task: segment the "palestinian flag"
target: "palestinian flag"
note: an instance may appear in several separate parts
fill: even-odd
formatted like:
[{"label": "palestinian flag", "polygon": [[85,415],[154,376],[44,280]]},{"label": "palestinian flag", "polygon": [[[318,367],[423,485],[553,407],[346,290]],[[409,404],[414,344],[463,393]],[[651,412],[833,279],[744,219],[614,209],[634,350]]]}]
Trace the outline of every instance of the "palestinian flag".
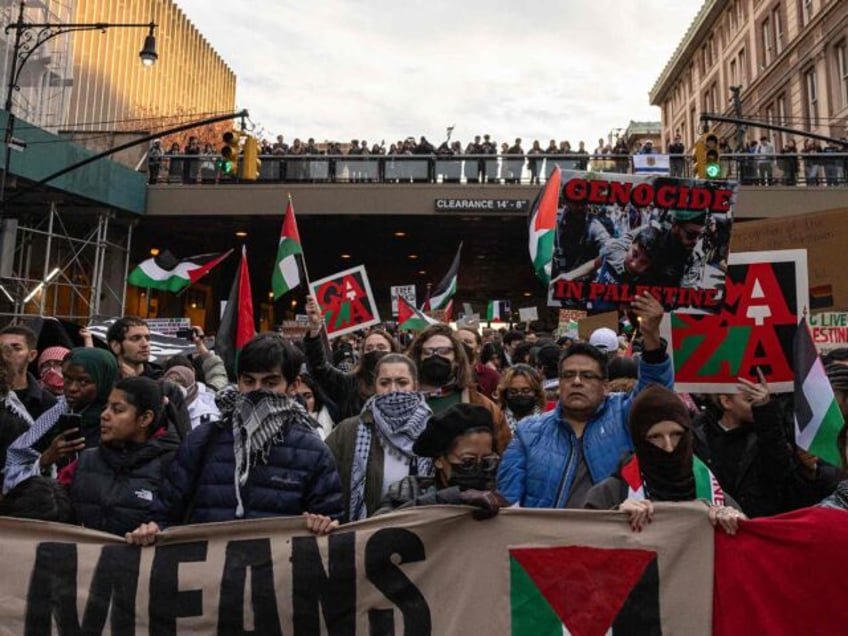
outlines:
[{"label": "palestinian flag", "polygon": [[796,441],[798,446],[835,466],[841,465],[837,444],[838,433],[845,424],[823,365],[816,351],[805,317],[803,317],[795,334],[794,347],[794,412]]},{"label": "palestinian flag", "polygon": [[462,243],[461,242],[448,272],[428,298],[429,308],[431,310],[443,309],[447,307],[449,301],[456,293]]},{"label": "palestinian flag", "polygon": [[127,282],[135,286],[173,292],[178,292],[203,277],[214,267],[230,255],[233,250],[231,249],[225,253],[211,253],[198,255],[178,260],[170,251],[165,250],[156,256],[140,263],[129,275]]},{"label": "palestinian flag", "polygon": [[507,300],[493,300],[488,302],[487,311],[487,322],[498,321],[509,321],[511,314],[511,303]]},{"label": "palestinian flag", "polygon": [[546,286],[550,284],[551,274],[551,263],[553,255],[557,212],[561,186],[561,168],[557,166],[531,207],[529,222],[529,251],[532,264],[538,278]]},{"label": "palestinian flag", "polygon": [[510,548],[510,598],[513,635],[535,634],[553,635],[658,634],[662,634],[659,600],[660,577],[656,551],[640,549],[612,549],[578,546],[558,546],[546,548]]},{"label": "palestinian flag", "polygon": [[413,331],[419,331],[433,324],[439,323],[414,307],[402,296],[398,296],[398,328]]},{"label": "palestinian flag", "polygon": [[216,339],[216,350],[223,360],[228,371],[232,377],[237,377],[237,362],[239,353],[246,343],[256,335],[252,297],[246,250],[243,246],[240,267],[232,285]]},{"label": "palestinian flag", "polygon": [[[703,500],[715,505],[725,505],[725,497],[722,489],[717,479],[705,464],[698,458],[693,456],[693,472],[695,480],[695,499]],[[628,486],[627,499],[645,500],[645,490],[637,457],[635,453],[631,458],[621,469],[621,475]]]},{"label": "palestinian flag", "polygon": [[295,218],[291,197],[289,197],[288,203],[282,228],[275,265],[272,277],[272,288],[275,301],[296,287],[301,283],[301,279],[297,256],[302,254],[301,242]]}]

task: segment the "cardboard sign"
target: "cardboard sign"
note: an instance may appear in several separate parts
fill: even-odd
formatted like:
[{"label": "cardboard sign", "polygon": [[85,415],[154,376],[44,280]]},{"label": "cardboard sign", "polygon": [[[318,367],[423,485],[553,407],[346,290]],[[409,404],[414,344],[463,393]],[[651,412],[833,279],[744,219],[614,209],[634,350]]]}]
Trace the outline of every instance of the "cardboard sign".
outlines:
[{"label": "cardboard sign", "polygon": [[358,266],[311,283],[311,287],[323,314],[328,336],[332,338],[380,323],[378,311],[364,266]]},{"label": "cardboard sign", "polygon": [[679,392],[719,393],[736,391],[738,376],[757,382],[757,368],[763,370],[772,392],[788,392],[793,390],[793,342],[799,321],[805,309],[808,295],[806,260],[806,250],[786,250],[782,251],[737,253],[731,254],[727,275],[727,290],[725,302],[718,314],[705,315],[674,311],[663,325],[663,334],[669,343],[675,371],[675,389]]},{"label": "cardboard sign", "polygon": [[826,353],[835,349],[848,347],[848,312],[822,312],[808,316],[808,322],[816,349],[821,353]]},{"label": "cardboard sign", "polygon": [[596,174],[565,171],[560,197],[548,299],[549,306],[584,309],[592,313],[603,313],[627,304],[644,291],[650,292],[667,310],[687,307],[716,312],[721,305],[724,286],[723,268],[727,259],[732,223],[732,209],[736,196],[736,185],[732,183],[640,175]]},{"label": "cardboard sign", "polygon": [[618,311],[613,311],[594,315],[578,320],[578,334],[581,339],[588,341],[592,333],[597,329],[604,327],[610,328],[618,334]]},{"label": "cardboard sign", "polygon": [[396,318],[398,315],[398,297],[401,296],[413,307],[417,307],[416,292],[415,284],[411,285],[395,286],[390,286],[390,295],[392,316]]},{"label": "cardboard sign", "polygon": [[538,321],[538,310],[536,306],[531,307],[519,308],[519,317],[520,321],[525,322]]}]

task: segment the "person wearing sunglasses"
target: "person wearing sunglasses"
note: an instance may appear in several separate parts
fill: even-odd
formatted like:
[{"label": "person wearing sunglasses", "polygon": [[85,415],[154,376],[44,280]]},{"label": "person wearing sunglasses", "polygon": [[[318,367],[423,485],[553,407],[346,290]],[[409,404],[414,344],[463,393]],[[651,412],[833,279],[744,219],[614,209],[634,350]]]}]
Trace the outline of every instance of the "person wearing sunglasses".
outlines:
[{"label": "person wearing sunglasses", "polygon": [[621,454],[632,449],[627,420],[633,397],[651,383],[673,388],[673,376],[671,362],[660,341],[659,328],[663,313],[662,307],[654,297],[647,294],[634,299],[631,308],[640,319],[640,327],[645,345],[639,363],[639,377],[635,390],[629,393],[610,393],[607,378],[607,354],[587,343],[575,343],[563,352],[559,364],[559,403],[553,411],[526,418],[517,426],[510,444],[504,454],[498,472],[498,488],[510,504],[540,508],[582,508],[587,493],[593,485],[609,477],[616,468]]},{"label": "person wearing sunglasses", "polygon": [[411,475],[391,484],[376,514],[382,514],[396,510],[416,506],[443,504],[475,506],[476,510],[472,513],[475,519],[487,519],[495,515],[507,501],[494,489],[495,475],[500,458],[493,448],[494,423],[490,412],[482,406],[467,404],[458,404],[429,419],[425,428],[413,445],[414,452],[419,456],[431,458],[435,471],[433,476]]}]

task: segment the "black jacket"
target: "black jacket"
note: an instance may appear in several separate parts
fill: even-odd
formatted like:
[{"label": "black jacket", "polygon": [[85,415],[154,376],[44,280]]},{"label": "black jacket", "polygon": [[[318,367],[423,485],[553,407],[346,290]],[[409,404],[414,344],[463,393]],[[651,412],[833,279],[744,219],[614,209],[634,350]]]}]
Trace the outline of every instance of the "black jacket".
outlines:
[{"label": "black jacket", "polygon": [[169,434],[157,439],[152,439],[141,445],[129,445],[122,449],[104,445],[85,450],[80,456],[74,475],[70,493],[78,523],[86,527],[119,535],[131,531],[150,518],[151,506],[164,478],[165,473],[178,445],[176,435]]},{"label": "black jacket", "polygon": [[312,337],[307,334],[304,338],[304,346],[307,362],[307,368],[324,393],[336,406],[338,410],[336,420],[338,421],[359,415],[368,397],[361,394],[360,389],[360,378],[356,374],[343,372],[334,366],[327,356],[321,336]]},{"label": "black jacket", "polygon": [[41,387],[33,374],[27,372],[27,389],[17,390],[15,392],[31,416],[34,421],[47,410],[56,404],[56,397],[46,390]]},{"label": "black jacket", "polygon": [[446,504],[457,505],[464,503],[460,496],[460,488],[455,486],[442,489],[438,489],[432,477],[408,476],[396,482],[390,486],[379,507],[374,514],[378,515],[388,513],[396,510],[419,506]]}]

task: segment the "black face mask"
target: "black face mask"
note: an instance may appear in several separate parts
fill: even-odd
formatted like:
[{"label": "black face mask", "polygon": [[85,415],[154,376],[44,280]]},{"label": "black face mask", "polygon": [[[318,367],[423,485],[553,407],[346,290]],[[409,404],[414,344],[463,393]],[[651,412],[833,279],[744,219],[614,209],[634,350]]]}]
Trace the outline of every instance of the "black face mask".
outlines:
[{"label": "black face mask", "polygon": [[522,417],[531,413],[536,405],[536,397],[532,395],[518,395],[520,396],[506,398],[506,403],[509,409],[517,416]]},{"label": "black face mask", "polygon": [[420,371],[422,381],[426,384],[440,387],[446,384],[451,375],[453,368],[453,362],[446,358],[438,355],[434,355],[422,360]]},{"label": "black face mask", "polygon": [[363,355],[361,364],[363,369],[373,376],[373,374],[380,359],[388,353],[384,351],[374,350],[368,352]]},{"label": "black face mask", "polygon": [[451,463],[451,475],[447,482],[449,487],[454,486],[459,487],[460,490],[486,490],[490,489],[494,480],[497,464],[485,470],[482,464],[478,463],[468,466],[461,463]]}]

